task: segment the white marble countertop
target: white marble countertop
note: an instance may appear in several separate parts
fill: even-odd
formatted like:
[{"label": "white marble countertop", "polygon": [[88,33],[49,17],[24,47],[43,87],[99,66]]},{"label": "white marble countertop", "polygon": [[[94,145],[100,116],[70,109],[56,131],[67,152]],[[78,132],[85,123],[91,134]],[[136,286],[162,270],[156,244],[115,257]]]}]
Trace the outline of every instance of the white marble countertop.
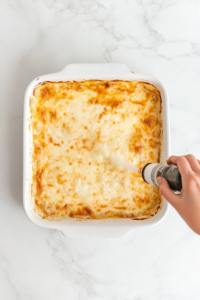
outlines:
[{"label": "white marble countertop", "polygon": [[163,223],[154,227],[131,232],[128,236],[122,239],[67,239],[58,231],[41,228],[32,224],[24,214],[22,203],[22,138],[23,102],[24,92],[29,82],[37,76],[58,71],[70,63],[118,62],[125,63],[132,71],[154,75],[163,81],[169,93],[170,103],[172,153],[178,155],[192,153],[200,158],[200,2],[196,0],[85,0],[0,0],[0,35],[1,39],[0,60],[1,87],[0,92],[0,128],[1,132],[0,155],[1,164],[0,171],[0,299],[7,300],[61,300],[65,299],[74,300],[104,299],[109,300],[143,300],[200,299],[200,237],[190,230],[172,207]]}]

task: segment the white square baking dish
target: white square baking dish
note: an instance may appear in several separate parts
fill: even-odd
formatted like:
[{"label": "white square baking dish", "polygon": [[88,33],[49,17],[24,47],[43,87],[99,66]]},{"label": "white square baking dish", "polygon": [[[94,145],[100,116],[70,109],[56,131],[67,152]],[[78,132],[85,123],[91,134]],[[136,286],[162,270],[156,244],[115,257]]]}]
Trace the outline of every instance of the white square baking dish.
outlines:
[{"label": "white square baking dish", "polygon": [[96,220],[78,221],[73,218],[66,219],[61,221],[51,221],[40,218],[33,210],[33,201],[31,197],[32,163],[31,152],[32,154],[32,137],[30,129],[30,113],[29,100],[36,85],[46,81],[73,81],[93,79],[96,80],[129,80],[131,81],[136,80],[150,83],[157,87],[161,94],[162,104],[163,136],[161,156],[161,162],[165,162],[170,154],[169,120],[168,96],[164,85],[158,80],[152,76],[140,74],[136,74],[130,71],[124,64],[107,63],[105,64],[72,64],[68,65],[60,72],[41,76],[33,80],[28,86],[25,93],[24,108],[24,141],[23,149],[24,153],[23,178],[23,203],[25,212],[29,219],[38,226],[61,230],[65,236],[70,237],[122,237],[126,235],[132,230],[154,225],[155,225],[162,221],[167,214],[169,209],[169,205],[165,199],[163,199],[163,205],[159,212],[154,216],[149,219],[145,220],[117,219]]}]

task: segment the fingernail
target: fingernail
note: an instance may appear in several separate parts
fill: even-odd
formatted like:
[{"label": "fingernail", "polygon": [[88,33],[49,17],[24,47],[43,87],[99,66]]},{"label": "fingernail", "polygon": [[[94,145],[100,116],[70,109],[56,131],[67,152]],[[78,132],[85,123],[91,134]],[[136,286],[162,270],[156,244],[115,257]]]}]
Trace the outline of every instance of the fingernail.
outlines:
[{"label": "fingernail", "polygon": [[163,178],[159,177],[157,179],[158,184],[160,185],[162,183],[162,179]]}]

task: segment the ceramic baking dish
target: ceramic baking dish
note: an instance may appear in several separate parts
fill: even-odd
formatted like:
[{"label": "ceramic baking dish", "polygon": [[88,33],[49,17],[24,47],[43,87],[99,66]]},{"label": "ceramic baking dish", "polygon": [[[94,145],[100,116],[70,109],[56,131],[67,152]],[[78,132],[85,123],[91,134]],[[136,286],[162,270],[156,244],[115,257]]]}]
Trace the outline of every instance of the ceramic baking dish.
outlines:
[{"label": "ceramic baking dish", "polygon": [[132,72],[123,64],[107,63],[105,64],[72,64],[68,65],[60,72],[41,76],[32,81],[28,86],[25,93],[24,112],[24,154],[23,177],[23,203],[26,214],[31,221],[37,225],[43,227],[61,230],[65,236],[70,237],[122,237],[129,233],[132,230],[143,228],[149,226],[155,225],[162,221],[168,212],[169,206],[166,200],[163,200],[163,205],[159,212],[154,216],[149,219],[145,220],[117,219],[95,220],[78,221],[73,218],[66,219],[61,221],[51,221],[42,219],[33,211],[33,201],[31,197],[32,163],[31,159],[32,145],[32,137],[30,129],[30,113],[29,100],[36,85],[46,81],[72,81],[93,79],[112,80],[135,80],[148,82],[157,87],[161,94],[162,102],[163,137],[161,157],[161,161],[164,163],[170,154],[169,120],[168,96],[165,87],[160,81],[153,77],[148,75],[138,74]]}]

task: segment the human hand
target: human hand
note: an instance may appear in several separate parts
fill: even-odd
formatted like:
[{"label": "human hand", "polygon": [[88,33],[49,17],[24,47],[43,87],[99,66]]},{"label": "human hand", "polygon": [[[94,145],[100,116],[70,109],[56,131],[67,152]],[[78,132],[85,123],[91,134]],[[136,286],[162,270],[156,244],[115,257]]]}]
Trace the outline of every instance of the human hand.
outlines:
[{"label": "human hand", "polygon": [[196,159],[193,155],[190,154],[185,156],[171,156],[167,161],[168,164],[173,164],[177,165],[179,170],[181,174],[182,182],[182,189],[180,194],[175,194],[169,187],[168,182],[164,178],[160,177],[157,178],[157,181],[160,186],[160,192],[169,203],[173,206],[188,225],[193,231],[200,235],[200,161]]}]

